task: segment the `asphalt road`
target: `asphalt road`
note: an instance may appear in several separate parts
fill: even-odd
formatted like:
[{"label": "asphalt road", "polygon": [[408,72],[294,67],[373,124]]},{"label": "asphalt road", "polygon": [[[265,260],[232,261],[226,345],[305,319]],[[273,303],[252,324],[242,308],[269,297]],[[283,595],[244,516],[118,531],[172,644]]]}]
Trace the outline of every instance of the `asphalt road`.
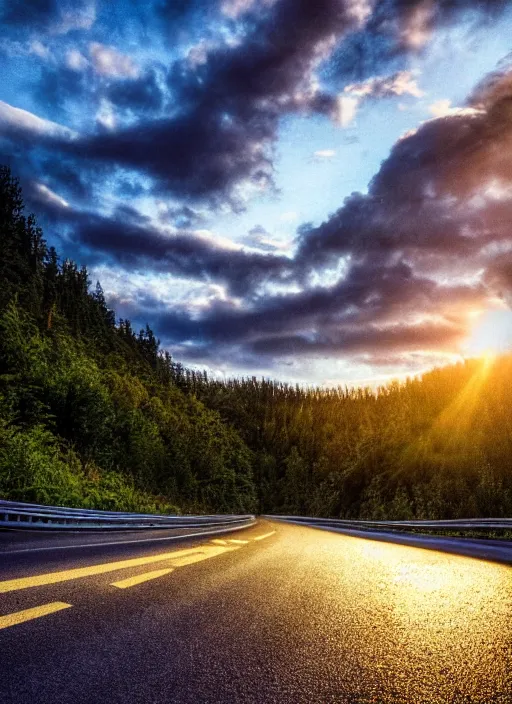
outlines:
[{"label": "asphalt road", "polygon": [[78,548],[48,543],[46,539],[22,538],[0,533],[0,691],[0,704],[232,703],[280,703],[423,704],[512,703],[512,570],[509,566],[407,546],[390,544],[293,525],[260,521],[256,526],[221,537],[123,544],[118,535],[117,544]]}]

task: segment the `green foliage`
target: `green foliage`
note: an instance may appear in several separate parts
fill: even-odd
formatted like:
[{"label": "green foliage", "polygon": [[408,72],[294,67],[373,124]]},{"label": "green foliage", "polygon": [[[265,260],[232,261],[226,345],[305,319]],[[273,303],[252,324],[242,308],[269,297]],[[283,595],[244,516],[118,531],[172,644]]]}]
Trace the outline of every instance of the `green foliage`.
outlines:
[{"label": "green foliage", "polygon": [[72,450],[62,451],[54,435],[42,426],[35,426],[26,431],[4,425],[0,429],[0,495],[17,500],[24,500],[46,504],[54,504],[76,507],[153,512],[177,512],[176,507],[135,488],[133,482],[121,474],[113,472],[85,471],[78,455]]},{"label": "green foliage", "polygon": [[430,372],[424,376],[371,391],[367,389],[303,389],[269,381],[252,379],[202,383],[198,378],[188,380],[190,388],[206,405],[218,409],[224,419],[238,428],[243,438],[255,454],[255,475],[258,479],[262,511],[366,519],[425,519],[512,515],[512,407],[507,397],[512,381],[512,356],[502,356],[492,364],[484,360],[474,360]]},{"label": "green foliage", "polygon": [[255,490],[252,474],[252,454],[234,429],[223,423],[218,413],[179,389],[171,357],[159,350],[159,344],[149,326],[136,335],[127,319],[116,324],[114,313],[108,309],[99,283],[91,293],[87,271],[70,261],[59,262],[56,251],[48,248],[33,219],[24,217],[20,188],[7,169],[0,169],[0,271],[4,285],[0,298],[0,496],[73,506],[152,511],[175,510],[178,505],[188,510],[244,512],[255,508]]},{"label": "green foliage", "polygon": [[148,327],[136,334],[128,320],[116,321],[99,284],[92,291],[87,271],[70,261],[60,262],[55,250],[48,248],[33,218],[24,216],[20,188],[7,169],[0,169],[0,420],[0,496],[79,506],[156,511],[180,509],[201,512],[276,512],[372,519],[445,518],[512,515],[512,404],[508,401],[512,378],[512,356],[504,356],[493,363],[474,360],[378,389],[306,389],[254,378],[219,382],[174,362]]}]

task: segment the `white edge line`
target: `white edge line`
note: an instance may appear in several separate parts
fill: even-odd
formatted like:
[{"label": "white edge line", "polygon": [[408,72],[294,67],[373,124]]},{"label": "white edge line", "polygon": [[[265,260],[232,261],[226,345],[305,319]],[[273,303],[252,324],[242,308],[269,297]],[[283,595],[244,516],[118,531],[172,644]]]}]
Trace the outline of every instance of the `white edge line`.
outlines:
[{"label": "white edge line", "polygon": [[97,543],[58,546],[30,548],[8,551],[0,551],[0,556],[26,553],[70,549],[121,545],[177,540],[232,532],[253,526],[258,522],[255,520],[245,525],[232,527],[228,528],[176,536],[168,536],[156,538],[148,538],[136,540],[118,541],[113,541]]}]

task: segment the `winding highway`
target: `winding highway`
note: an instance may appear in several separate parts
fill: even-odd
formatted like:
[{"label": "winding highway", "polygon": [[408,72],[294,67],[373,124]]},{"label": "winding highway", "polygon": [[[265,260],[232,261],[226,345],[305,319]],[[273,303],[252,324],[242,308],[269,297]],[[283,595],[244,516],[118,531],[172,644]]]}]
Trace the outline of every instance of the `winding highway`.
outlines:
[{"label": "winding highway", "polygon": [[512,569],[507,565],[268,520],[259,520],[255,526],[217,536],[208,535],[171,539],[171,533],[117,534],[108,538],[0,533],[0,704],[126,704],[211,703],[468,704],[512,704]]}]

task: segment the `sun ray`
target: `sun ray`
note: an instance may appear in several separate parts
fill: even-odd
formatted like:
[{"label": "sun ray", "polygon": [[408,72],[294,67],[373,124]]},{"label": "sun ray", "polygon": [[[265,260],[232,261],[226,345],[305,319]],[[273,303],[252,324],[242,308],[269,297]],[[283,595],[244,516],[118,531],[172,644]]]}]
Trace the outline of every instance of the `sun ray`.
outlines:
[{"label": "sun ray", "polygon": [[451,433],[453,441],[457,442],[468,430],[474,421],[477,408],[487,379],[497,356],[490,350],[477,361],[477,368],[467,383],[454,399],[440,414],[435,421],[432,427],[432,432]]}]

